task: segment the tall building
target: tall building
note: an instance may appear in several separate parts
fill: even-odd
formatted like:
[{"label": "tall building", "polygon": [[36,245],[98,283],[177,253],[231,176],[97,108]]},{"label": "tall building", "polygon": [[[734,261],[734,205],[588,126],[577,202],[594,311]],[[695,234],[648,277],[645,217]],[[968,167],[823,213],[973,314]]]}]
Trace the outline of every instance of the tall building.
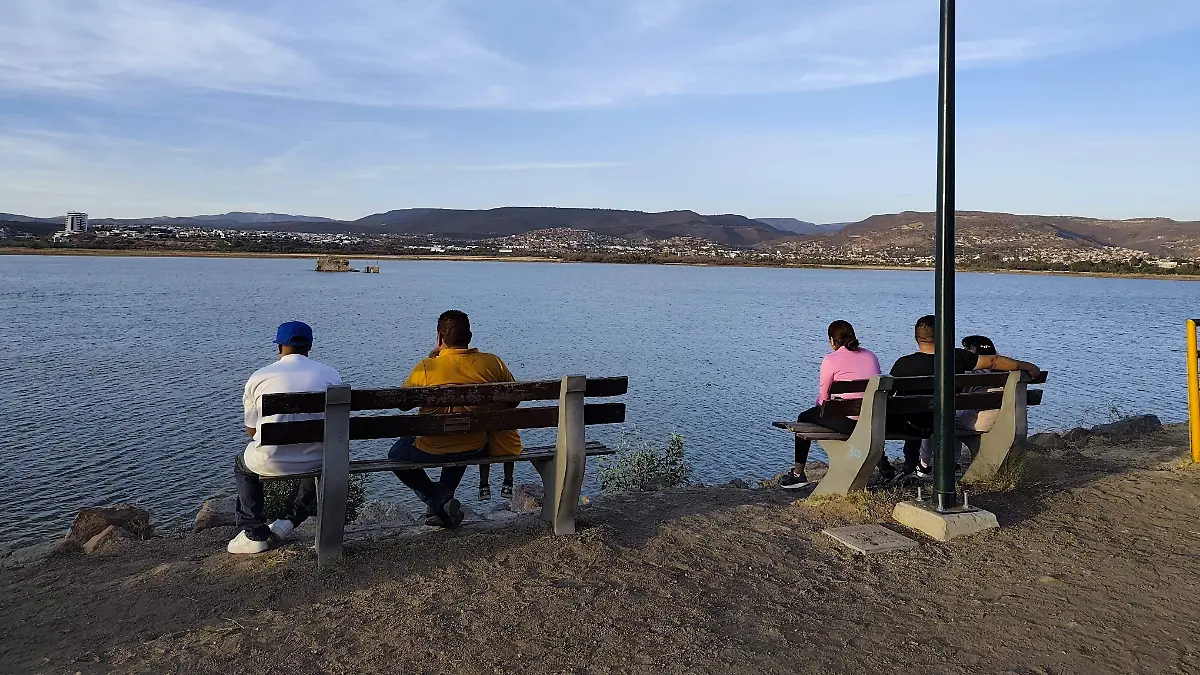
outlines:
[{"label": "tall building", "polygon": [[66,214],[65,223],[64,233],[68,234],[72,234],[88,232],[90,228],[87,214],[79,212],[70,212]]}]

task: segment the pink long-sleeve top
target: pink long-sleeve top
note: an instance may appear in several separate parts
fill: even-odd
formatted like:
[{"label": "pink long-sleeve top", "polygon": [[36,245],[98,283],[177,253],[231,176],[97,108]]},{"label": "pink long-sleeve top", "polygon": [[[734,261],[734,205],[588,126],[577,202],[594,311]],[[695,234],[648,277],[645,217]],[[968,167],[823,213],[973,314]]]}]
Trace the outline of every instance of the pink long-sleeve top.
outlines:
[{"label": "pink long-sleeve top", "polygon": [[[821,405],[830,398],[829,392],[831,384],[835,381],[849,381],[867,379],[882,373],[876,355],[864,348],[853,351],[842,347],[826,355],[821,364],[817,405]],[[860,393],[841,395],[845,399],[860,398],[864,396]]]}]

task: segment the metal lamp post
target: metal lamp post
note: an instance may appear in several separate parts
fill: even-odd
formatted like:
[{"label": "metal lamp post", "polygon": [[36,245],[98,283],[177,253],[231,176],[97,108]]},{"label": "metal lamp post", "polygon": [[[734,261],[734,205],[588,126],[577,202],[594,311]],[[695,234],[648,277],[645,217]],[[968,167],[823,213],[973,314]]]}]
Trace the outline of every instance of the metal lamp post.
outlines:
[{"label": "metal lamp post", "polygon": [[938,511],[946,511],[957,507],[955,472],[957,445],[955,435],[954,386],[955,310],[954,160],[955,0],[941,0],[939,104],[939,130],[935,259],[935,375],[934,486],[934,505]]}]

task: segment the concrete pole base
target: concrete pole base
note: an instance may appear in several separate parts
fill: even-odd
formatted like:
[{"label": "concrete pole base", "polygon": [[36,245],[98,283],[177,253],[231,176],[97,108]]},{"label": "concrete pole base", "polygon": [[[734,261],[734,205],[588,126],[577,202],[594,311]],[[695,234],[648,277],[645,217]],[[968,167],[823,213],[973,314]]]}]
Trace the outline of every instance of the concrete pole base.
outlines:
[{"label": "concrete pole base", "polygon": [[939,541],[949,541],[953,539],[978,533],[990,529],[998,528],[999,524],[994,514],[985,510],[973,509],[941,513],[925,502],[906,501],[896,504],[892,515],[896,521],[910,528],[921,532]]}]

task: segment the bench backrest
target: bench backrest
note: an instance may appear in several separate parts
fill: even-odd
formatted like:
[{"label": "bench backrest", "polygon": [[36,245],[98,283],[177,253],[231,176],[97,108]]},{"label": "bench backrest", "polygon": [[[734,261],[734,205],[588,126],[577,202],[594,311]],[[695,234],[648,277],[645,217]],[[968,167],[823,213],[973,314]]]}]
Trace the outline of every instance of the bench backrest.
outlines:
[{"label": "bench backrest", "polygon": [[[1013,374],[1008,372],[995,373],[955,375],[955,386],[960,389],[996,389],[996,391],[974,391],[955,394],[955,410],[993,410],[1002,408],[1005,388]],[[928,412],[932,412],[934,408],[934,378],[930,376],[891,378],[891,391],[892,397],[887,406],[888,416]],[[843,400],[833,399],[822,405],[821,415],[825,417],[856,416],[860,414],[862,402],[857,399]],[[870,380],[832,382],[830,390],[831,395],[864,392]],[[1024,385],[1045,384],[1048,372],[1041,372],[1034,376],[1024,373],[1016,374]],[[1025,391],[1025,405],[1041,405],[1043,391],[1035,389]]]},{"label": "bench backrest", "polygon": [[[350,411],[405,410],[420,407],[478,407],[482,409],[458,413],[422,415],[416,414],[358,416],[350,418],[349,440],[381,439],[472,431],[491,431],[557,427],[560,423],[559,406],[509,407],[523,402],[561,399],[563,380],[541,381],[400,388],[350,390],[349,406]],[[324,420],[267,423],[262,425],[260,439],[263,444],[274,445],[321,442],[325,439]],[[325,413],[327,392],[264,394],[262,401],[263,415],[306,413]],[[583,405],[583,424],[588,425],[625,422],[626,408],[622,402]],[[628,377],[587,378],[583,395],[587,397],[608,397],[624,395],[628,390]]]}]

